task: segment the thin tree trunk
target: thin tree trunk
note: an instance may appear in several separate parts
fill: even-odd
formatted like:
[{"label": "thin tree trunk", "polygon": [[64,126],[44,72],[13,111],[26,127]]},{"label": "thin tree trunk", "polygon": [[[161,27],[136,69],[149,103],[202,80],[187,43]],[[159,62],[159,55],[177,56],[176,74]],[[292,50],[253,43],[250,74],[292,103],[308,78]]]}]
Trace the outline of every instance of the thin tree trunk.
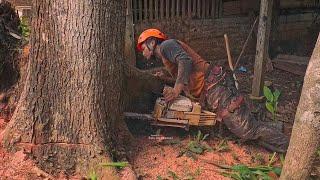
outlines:
[{"label": "thin tree trunk", "polygon": [[[9,149],[15,149],[21,145],[29,146],[34,157],[39,166],[46,171],[54,174],[65,170],[68,174],[76,172],[86,175],[89,170],[93,169],[101,162],[111,161],[109,151],[113,150],[114,144],[112,138],[116,136],[114,130],[123,125],[121,101],[121,90],[123,86],[123,54],[125,27],[125,0],[105,0],[90,1],[84,0],[74,1],[62,0],[58,1],[42,0],[33,0],[34,14],[31,41],[31,51],[25,88],[13,117],[6,129],[4,136],[4,145]],[[103,169],[102,179],[112,179],[115,173],[113,169]]]},{"label": "thin tree trunk", "polygon": [[316,151],[319,145],[320,131],[320,78],[319,74],[320,70],[320,34],[318,39],[308,66],[305,77],[302,91],[299,104],[297,110],[291,138],[289,148],[286,157],[282,173],[280,179],[287,180],[299,180],[308,179],[312,168],[312,164],[315,157]]}]

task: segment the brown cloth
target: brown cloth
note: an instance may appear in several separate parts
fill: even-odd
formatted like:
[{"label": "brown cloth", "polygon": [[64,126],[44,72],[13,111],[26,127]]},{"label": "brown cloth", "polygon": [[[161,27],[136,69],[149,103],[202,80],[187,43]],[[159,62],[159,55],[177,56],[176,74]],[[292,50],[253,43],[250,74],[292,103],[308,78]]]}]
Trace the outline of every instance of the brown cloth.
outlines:
[{"label": "brown cloth", "polygon": [[240,138],[244,140],[257,140],[259,144],[272,151],[284,153],[287,149],[289,142],[289,138],[287,137],[279,130],[273,127],[266,122],[262,121],[253,115],[244,100],[242,95],[240,95],[235,87],[234,81],[231,74],[224,72],[221,67],[216,66],[209,69],[206,78],[205,87],[201,98],[204,107],[208,110],[217,113],[218,120],[222,121],[230,131]]},{"label": "brown cloth", "polygon": [[[173,58],[174,57],[178,58],[178,61],[181,61],[180,57],[176,54],[180,54],[176,52],[179,52],[185,53],[191,58],[192,64],[192,68],[190,74],[188,75],[189,81],[186,85],[186,88],[184,89],[183,90],[188,97],[193,98],[199,98],[200,95],[203,90],[205,83],[205,73],[206,73],[209,66],[209,63],[208,63],[199,55],[191,48],[186,44],[180,41],[171,39],[166,41],[160,45],[165,46],[171,43],[177,42],[181,47],[179,47],[180,50],[173,51],[175,50],[168,48],[163,48],[162,54],[173,54]],[[164,55],[162,61],[167,70],[169,71],[172,76],[179,79],[178,74],[179,70],[185,70],[189,68],[184,67],[178,67],[178,65],[172,58],[166,59],[166,55],[165,57]]]}]

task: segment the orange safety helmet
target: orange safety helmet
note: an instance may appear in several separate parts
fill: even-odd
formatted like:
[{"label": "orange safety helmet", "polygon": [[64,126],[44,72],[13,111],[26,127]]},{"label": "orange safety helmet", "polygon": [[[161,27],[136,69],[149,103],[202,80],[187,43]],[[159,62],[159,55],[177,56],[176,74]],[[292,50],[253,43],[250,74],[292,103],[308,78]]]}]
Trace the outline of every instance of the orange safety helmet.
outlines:
[{"label": "orange safety helmet", "polygon": [[167,39],[166,35],[159,30],[157,29],[148,29],[144,31],[140,34],[140,35],[138,39],[137,47],[138,51],[142,51],[142,48],[141,47],[144,42],[145,41],[150,37],[154,37],[159,39],[161,40],[165,40]]}]

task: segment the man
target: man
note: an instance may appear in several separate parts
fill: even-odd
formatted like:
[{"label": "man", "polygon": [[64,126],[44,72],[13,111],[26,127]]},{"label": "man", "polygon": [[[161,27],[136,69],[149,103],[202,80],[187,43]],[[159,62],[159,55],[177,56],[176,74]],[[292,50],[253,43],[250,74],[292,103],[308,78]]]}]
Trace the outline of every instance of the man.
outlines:
[{"label": "man", "polygon": [[183,92],[192,99],[197,99],[202,105],[206,109],[217,113],[217,120],[223,122],[232,133],[244,140],[258,140],[261,145],[270,150],[278,152],[286,152],[289,140],[285,135],[278,130],[256,119],[250,111],[244,100],[243,96],[238,93],[230,73],[223,71],[222,67],[212,65],[208,63],[186,44],[180,41],[173,39],[169,39],[160,31],[156,29],[146,29],[139,37],[137,47],[139,51],[142,51],[144,58],[149,59],[153,56],[162,60],[165,67],[169,72],[176,79],[174,87],[165,89],[163,93],[166,101],[169,102],[175,99]]}]

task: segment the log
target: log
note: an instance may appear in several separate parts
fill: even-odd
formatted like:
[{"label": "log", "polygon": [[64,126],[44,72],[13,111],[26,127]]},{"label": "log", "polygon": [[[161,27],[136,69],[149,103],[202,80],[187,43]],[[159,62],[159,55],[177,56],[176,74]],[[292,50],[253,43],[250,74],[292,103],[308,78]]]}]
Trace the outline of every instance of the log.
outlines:
[{"label": "log", "polygon": [[273,63],[275,68],[282,70],[298,75],[304,76],[307,68],[306,66],[299,66],[293,65],[289,63],[279,62],[275,62]]},{"label": "log", "polygon": [[283,62],[290,63],[294,64],[305,65],[307,66],[309,62],[310,58],[310,57],[297,56],[293,55],[280,54],[274,59],[272,60],[275,62]]}]

